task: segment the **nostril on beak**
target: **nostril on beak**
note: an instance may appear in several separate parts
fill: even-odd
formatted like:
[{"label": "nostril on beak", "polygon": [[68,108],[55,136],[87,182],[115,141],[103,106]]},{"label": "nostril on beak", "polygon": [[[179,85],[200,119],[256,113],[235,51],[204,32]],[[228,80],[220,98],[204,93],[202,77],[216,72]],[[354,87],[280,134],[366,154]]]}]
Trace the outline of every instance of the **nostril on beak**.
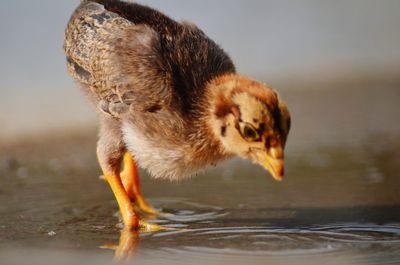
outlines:
[{"label": "nostril on beak", "polygon": [[269,152],[272,157],[276,159],[283,159],[284,157],[284,155],[282,147],[273,147],[269,149]]}]

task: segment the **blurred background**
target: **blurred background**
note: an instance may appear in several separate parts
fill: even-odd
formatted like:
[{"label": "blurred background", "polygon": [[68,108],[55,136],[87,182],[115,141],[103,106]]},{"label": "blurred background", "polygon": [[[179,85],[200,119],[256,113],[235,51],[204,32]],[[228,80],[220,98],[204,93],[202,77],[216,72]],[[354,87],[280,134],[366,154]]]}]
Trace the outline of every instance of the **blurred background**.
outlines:
[{"label": "blurred background", "polygon": [[[356,83],[370,86],[400,83],[400,15],[400,2],[396,0],[353,0],[323,1],[314,0],[284,1],[205,0],[197,1],[169,0],[142,0],[140,2],[159,9],[176,19],[193,21],[230,54],[241,73],[252,76],[272,84],[277,90],[292,89],[296,90],[333,88],[347,90],[349,85]],[[13,138],[38,132],[44,132],[54,129],[72,129],[95,124],[95,117],[66,71],[65,60],[62,49],[64,29],[78,1],[64,1],[42,0],[33,1],[15,0],[4,0],[0,5],[0,31],[1,35],[0,50],[0,123],[2,128],[0,139]]]},{"label": "blurred background", "polygon": [[[143,264],[204,264],[203,259],[209,264],[264,264],[268,261],[274,264],[399,264],[400,257],[400,0],[296,0],[198,0],[142,0],[138,2],[157,8],[176,19],[193,21],[232,56],[239,72],[271,84],[283,97],[290,109],[293,121],[286,154],[286,181],[279,184],[272,181],[265,171],[247,162],[236,159],[182,183],[174,183],[151,180],[141,171],[145,193],[153,205],[169,214],[149,218],[155,222],[189,228],[181,233],[161,233],[153,235],[141,235],[139,253]],[[105,244],[119,241],[117,206],[110,189],[98,179],[100,173],[95,154],[97,120],[93,110],[67,73],[63,47],[64,29],[79,0],[1,0],[0,8],[0,264],[39,264],[81,259],[81,255],[96,259],[83,264],[108,264],[113,252],[98,249]]]}]

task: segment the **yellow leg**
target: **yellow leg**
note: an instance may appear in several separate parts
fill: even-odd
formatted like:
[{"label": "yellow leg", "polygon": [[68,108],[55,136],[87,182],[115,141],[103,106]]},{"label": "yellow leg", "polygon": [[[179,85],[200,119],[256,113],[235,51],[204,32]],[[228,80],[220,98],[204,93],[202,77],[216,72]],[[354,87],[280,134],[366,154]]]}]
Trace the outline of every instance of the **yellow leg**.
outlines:
[{"label": "yellow leg", "polygon": [[[153,214],[157,213],[144,199],[140,191],[140,184],[135,163],[130,157],[128,158],[125,154],[124,161],[125,166],[123,174],[111,174],[105,173],[105,179],[109,184],[117,200],[120,210],[125,228],[126,231],[132,230],[133,231],[140,230],[146,232],[153,232],[171,229],[159,226],[155,224],[148,223],[139,219],[136,214],[133,206],[131,202],[131,198],[138,202],[138,206],[144,211]],[[120,176],[124,175],[124,183]]]},{"label": "yellow leg", "polygon": [[124,225],[128,229],[135,229],[135,230],[139,228],[139,221],[132,205],[129,197],[123,186],[120,176],[114,175],[105,174],[105,177],[111,188],[117,200],[121,213]]},{"label": "yellow leg", "polygon": [[112,189],[115,197],[116,197],[120,210],[125,228],[126,231],[133,230],[140,230],[146,232],[156,232],[162,230],[166,230],[170,228],[166,228],[140,220],[138,218],[135,212],[134,208],[126,191],[119,176],[114,174],[114,176],[106,174],[105,177],[107,181]]},{"label": "yellow leg", "polygon": [[135,202],[136,206],[144,212],[151,214],[159,214],[159,212],[153,208],[150,204],[147,203],[141,191],[140,181],[136,164],[132,157],[128,152],[124,156],[124,168],[122,173],[121,171],[121,176],[124,188],[125,188],[126,192],[131,199]]}]

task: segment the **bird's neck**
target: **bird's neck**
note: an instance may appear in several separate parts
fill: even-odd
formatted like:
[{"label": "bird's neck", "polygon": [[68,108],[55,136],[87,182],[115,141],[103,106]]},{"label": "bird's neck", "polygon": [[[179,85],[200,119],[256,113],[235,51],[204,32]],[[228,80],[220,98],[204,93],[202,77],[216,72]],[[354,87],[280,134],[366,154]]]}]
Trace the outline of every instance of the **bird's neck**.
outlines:
[{"label": "bird's neck", "polygon": [[197,114],[194,122],[192,123],[196,125],[190,136],[197,139],[197,141],[192,141],[200,144],[196,147],[201,149],[206,146],[213,147],[209,149],[214,151],[223,156],[229,156],[231,155],[223,146],[220,139],[221,136],[217,124],[218,117],[225,116],[230,111],[230,107],[233,106],[232,100],[232,94],[240,88],[245,83],[249,82],[250,80],[244,77],[234,74],[226,74],[213,79],[206,85],[205,92],[205,96],[198,106]]},{"label": "bird's neck", "polygon": [[192,148],[200,154],[205,155],[201,152],[213,152],[206,155],[217,157],[225,157],[230,155],[223,146],[218,135],[216,135],[213,129],[213,124],[215,109],[217,103],[222,94],[226,93],[227,88],[229,85],[229,81],[235,76],[230,74],[217,77],[207,83],[204,92],[204,97],[200,99],[197,103],[194,111],[193,111],[187,128],[190,128],[187,136],[193,145]]}]

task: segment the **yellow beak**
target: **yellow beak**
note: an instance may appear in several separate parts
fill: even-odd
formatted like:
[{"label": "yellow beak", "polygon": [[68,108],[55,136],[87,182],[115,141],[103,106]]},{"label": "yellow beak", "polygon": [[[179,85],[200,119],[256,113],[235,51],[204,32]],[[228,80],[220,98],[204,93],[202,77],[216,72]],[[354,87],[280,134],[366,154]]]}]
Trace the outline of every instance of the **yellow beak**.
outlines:
[{"label": "yellow beak", "polygon": [[[265,151],[260,151],[255,154],[255,158],[256,162],[262,166],[267,170],[268,170],[275,180],[279,182],[283,180],[284,174],[284,169],[283,152],[276,156],[276,150],[273,150],[268,153]],[[275,158],[278,157],[280,158]]]}]

